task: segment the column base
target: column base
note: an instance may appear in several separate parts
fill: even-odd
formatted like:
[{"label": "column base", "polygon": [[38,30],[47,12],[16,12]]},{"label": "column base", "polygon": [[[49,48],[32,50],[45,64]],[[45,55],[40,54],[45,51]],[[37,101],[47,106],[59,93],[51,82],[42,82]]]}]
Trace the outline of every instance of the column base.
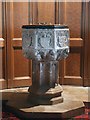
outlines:
[{"label": "column base", "polygon": [[47,105],[51,105],[63,102],[63,98],[61,94],[63,90],[62,91],[62,87],[58,84],[56,84],[54,88],[51,88],[47,89],[46,93],[44,90],[45,90],[45,87],[43,91],[43,89],[38,89],[36,90],[32,88],[34,87],[29,87],[29,90],[28,90],[30,93],[28,97],[28,100],[32,103],[36,104],[40,104],[44,105],[42,104]]}]

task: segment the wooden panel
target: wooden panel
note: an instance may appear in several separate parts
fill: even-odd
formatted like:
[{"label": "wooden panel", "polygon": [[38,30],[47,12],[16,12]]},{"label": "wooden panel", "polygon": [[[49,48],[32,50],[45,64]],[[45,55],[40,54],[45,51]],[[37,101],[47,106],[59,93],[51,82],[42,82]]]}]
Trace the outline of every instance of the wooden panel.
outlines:
[{"label": "wooden panel", "polygon": [[38,5],[37,9],[38,11],[37,15],[38,14],[37,18],[38,16],[38,23],[46,23],[50,24],[50,23],[54,24],[55,22],[55,3],[53,2],[38,2],[37,6]]},{"label": "wooden panel", "polygon": [[69,55],[65,60],[64,58],[63,65],[63,80],[61,80],[62,82],[62,84],[77,85],[83,85],[83,78],[82,80],[83,76],[83,73],[82,68],[83,70],[82,66],[83,68],[82,63],[82,58],[80,52],[81,52],[81,48],[79,47],[70,47],[70,51]]},{"label": "wooden panel", "polygon": [[13,37],[16,38],[20,38],[22,35],[22,25],[27,24],[28,24],[28,13],[29,15],[28,6],[28,2],[24,3],[26,2],[14,2],[13,5]]},{"label": "wooden panel", "polygon": [[[65,74],[64,72],[65,76],[80,76],[80,55],[77,53],[70,53],[64,64],[65,64],[65,68],[67,68],[63,71],[65,71]],[[73,58],[73,62],[72,60]]]},{"label": "wooden panel", "polygon": [[82,3],[76,2],[61,2],[63,3],[59,3],[59,23],[65,24],[69,26],[70,32],[70,52],[68,57],[66,58],[68,59],[64,59],[62,63],[62,68],[60,72],[62,73],[62,76],[59,72],[59,75],[61,79],[60,83],[65,84],[79,85],[83,85],[83,67],[82,60],[83,62],[82,52],[83,44],[83,40],[81,36],[81,25],[82,9]]},{"label": "wooden panel", "polygon": [[59,10],[60,8],[60,19],[59,23],[67,24],[69,26],[70,30],[70,37],[74,37],[75,38],[79,37],[80,39],[81,35],[81,12],[82,8],[81,10],[82,6],[82,3],[76,2],[62,2],[64,3],[59,3],[61,4]]},{"label": "wooden panel", "polygon": [[7,12],[8,16],[8,26],[6,27],[10,26],[8,32],[8,41],[9,39],[8,43],[7,48],[8,46],[8,56],[9,54],[8,61],[9,61],[8,64],[8,72],[9,70],[8,74],[9,78],[8,79],[8,85],[9,89],[11,87],[28,86],[31,85],[31,62],[25,58],[24,57],[22,51],[22,38],[21,40],[22,34],[22,25],[27,24],[28,24],[29,18],[29,11],[28,11],[29,9],[28,2],[24,3],[26,2],[15,2],[11,3],[7,3],[7,9],[11,11],[9,11]]},{"label": "wooden panel", "polygon": [[[83,69],[82,58],[79,50],[77,54],[76,50],[75,52],[70,52],[68,57],[65,61],[64,59],[64,73],[63,77],[64,75],[63,84],[81,85],[83,85]],[[77,50],[79,49],[78,47]]]},{"label": "wooden panel", "polygon": [[23,49],[14,49],[14,66],[18,66],[14,68],[14,76],[16,77],[20,77],[20,76],[24,77],[25,76],[29,76],[30,75],[29,70],[30,65],[29,64],[29,60],[27,60],[27,59],[23,57],[22,50]]},{"label": "wooden panel", "polygon": [[[28,13],[29,15],[28,7],[28,3],[21,3],[17,2],[19,3],[13,3],[13,16],[14,14],[13,18],[14,22],[13,23],[14,27],[13,30],[14,32],[13,37],[13,41],[16,41],[17,44],[16,43],[16,47],[13,46],[14,62],[14,79],[13,77],[14,82],[13,86],[24,86],[31,85],[31,65],[30,61],[25,58],[24,57],[22,51],[22,44],[20,44],[20,40],[22,33],[22,28],[21,28],[23,24],[28,24]],[[19,40],[18,42],[17,39],[14,38],[19,38]]]}]

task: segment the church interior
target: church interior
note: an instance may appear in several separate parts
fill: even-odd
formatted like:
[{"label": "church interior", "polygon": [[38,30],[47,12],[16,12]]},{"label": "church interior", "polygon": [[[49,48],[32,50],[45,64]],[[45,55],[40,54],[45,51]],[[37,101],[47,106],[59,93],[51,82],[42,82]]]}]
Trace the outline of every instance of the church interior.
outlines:
[{"label": "church interior", "polygon": [[61,1],[57,0],[56,1],[52,0],[45,1],[41,0],[34,1],[16,1],[12,0],[12,2],[0,2],[0,119],[3,120],[20,120],[41,119],[45,118],[48,119],[73,120],[82,119],[89,120],[90,118],[90,65],[90,1],[85,1],[81,0],[77,2],[75,2],[64,0]]}]

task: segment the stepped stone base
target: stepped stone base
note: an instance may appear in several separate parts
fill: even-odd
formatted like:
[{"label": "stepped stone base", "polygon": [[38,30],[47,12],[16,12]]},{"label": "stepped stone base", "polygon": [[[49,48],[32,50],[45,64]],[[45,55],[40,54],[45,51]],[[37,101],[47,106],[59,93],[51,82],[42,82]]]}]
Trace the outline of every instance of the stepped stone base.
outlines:
[{"label": "stepped stone base", "polygon": [[63,98],[61,94],[63,90],[62,89],[62,88],[59,84],[57,85],[53,88],[51,88],[47,89],[46,93],[44,90],[46,89],[40,89],[36,90],[31,87],[33,86],[29,87],[29,90],[28,90],[30,93],[28,97],[28,101],[30,101],[32,103],[40,104],[47,105],[51,105],[63,102]]},{"label": "stepped stone base", "polygon": [[[6,108],[12,112],[17,116],[23,120],[23,119],[26,120],[24,119],[40,118],[59,118],[61,119],[66,118],[68,119],[78,115],[80,115],[84,113],[84,106],[83,102],[79,101],[72,101],[72,99],[70,100],[66,100],[66,99],[61,103],[56,104],[52,105],[41,105],[33,103],[28,99],[29,95],[30,94],[23,94],[23,96],[19,93],[17,96],[16,94],[16,98],[14,95],[15,99],[13,100],[9,100],[6,105]],[[34,99],[36,99],[35,97]]]}]

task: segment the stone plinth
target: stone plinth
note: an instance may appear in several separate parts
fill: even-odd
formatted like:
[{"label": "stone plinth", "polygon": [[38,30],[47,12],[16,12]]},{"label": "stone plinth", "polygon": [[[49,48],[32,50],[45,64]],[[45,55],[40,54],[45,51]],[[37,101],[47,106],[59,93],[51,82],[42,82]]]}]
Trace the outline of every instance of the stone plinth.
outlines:
[{"label": "stone plinth", "polygon": [[[66,119],[71,118],[78,115],[84,114],[84,108],[83,101],[89,102],[88,101],[88,88],[79,86],[62,86],[63,88],[63,98],[64,98],[62,103],[51,105],[42,105],[34,104],[35,102],[34,103],[30,102],[31,96],[30,98],[30,93],[28,91],[28,87],[26,88],[19,88],[9,89],[3,90],[2,96],[4,101],[8,101],[6,105],[6,110],[10,110],[12,112],[17,116],[18,114],[18,117],[22,120],[26,118],[30,119],[30,118],[32,119],[33,117],[37,119],[37,118],[41,117],[44,118],[48,118],[46,117],[51,118],[49,117],[54,118],[52,117],[56,118],[60,118],[60,119],[61,120],[61,118],[66,118],[65,120],[68,120]],[[50,109],[51,111],[53,113],[50,113]],[[34,96],[33,99],[36,99]],[[5,102],[4,103],[5,105]]]},{"label": "stone plinth", "polygon": [[[52,105],[42,105],[42,104],[40,105],[34,102],[34,103],[29,101],[30,97],[28,100],[28,96],[29,92],[28,94],[24,94],[24,92],[21,96],[20,94],[20,92],[17,96],[16,94],[15,100],[9,100],[6,106],[6,109],[10,110],[12,112],[22,120],[30,119],[34,118],[38,119],[36,118],[60,118],[60,120],[64,118],[67,119],[74,117],[78,115],[80,115],[84,113],[85,111],[84,105],[83,102],[79,101],[67,100],[65,100],[61,103],[56,104]],[[36,99],[35,97],[34,99]]]}]

